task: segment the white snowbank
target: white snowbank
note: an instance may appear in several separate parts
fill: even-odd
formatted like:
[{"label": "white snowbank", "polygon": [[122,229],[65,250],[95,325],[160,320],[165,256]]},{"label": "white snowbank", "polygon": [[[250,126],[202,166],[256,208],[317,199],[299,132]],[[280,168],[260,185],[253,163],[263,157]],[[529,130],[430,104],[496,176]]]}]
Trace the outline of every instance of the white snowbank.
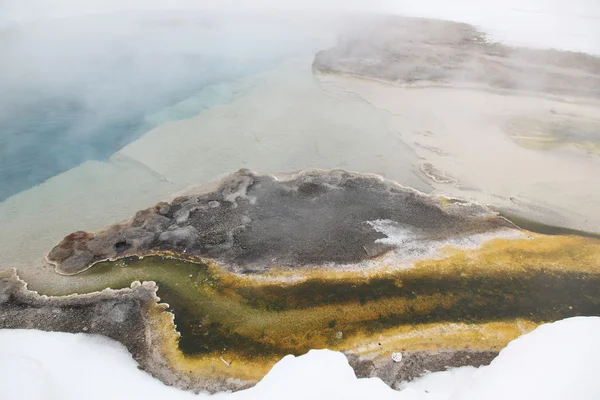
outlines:
[{"label": "white snowbank", "polygon": [[417,391],[409,390],[404,393],[396,392],[378,379],[357,379],[343,354],[326,350],[314,350],[301,357],[285,356],[262,381],[251,389],[234,393],[223,393],[212,396],[205,394],[196,395],[166,386],[139,369],[123,345],[111,340],[97,335],[46,332],[31,330],[0,330],[0,400],[82,400],[121,400],[165,400],[205,399],[242,400],[258,399],[265,400],[335,399],[341,396],[348,400],[374,397],[378,399],[437,399],[433,397],[421,397]]},{"label": "white snowbank", "polygon": [[306,355],[298,357],[290,356],[284,357],[261,382],[252,389],[239,393],[239,397],[234,395],[233,398],[240,399],[284,399],[288,400],[297,399],[331,399],[342,398],[346,400],[375,398],[380,400],[389,399],[398,399],[399,394],[393,390],[379,379],[357,379],[352,369],[343,354],[324,350],[313,350]]},{"label": "white snowbank", "polygon": [[532,332],[510,343],[489,366],[480,368],[473,376],[471,381],[451,396],[450,400],[507,400],[529,400],[533,399],[556,400],[576,399],[581,400],[600,400],[600,377],[598,367],[600,359],[600,317],[576,317],[549,324],[542,325]]},{"label": "white snowbank", "polygon": [[358,379],[342,354],[326,350],[314,350],[301,357],[288,356],[282,359],[262,381],[251,389],[235,393],[223,393],[212,396],[205,394],[196,395],[165,386],[139,369],[123,345],[99,336],[22,330],[0,330],[0,399],[5,400],[85,399],[170,400],[193,399],[242,400],[351,399],[442,400],[499,399],[524,400],[536,399],[553,400],[574,399],[583,400],[600,398],[600,385],[595,364],[600,358],[600,317],[577,317],[545,325],[514,341],[487,367],[477,369],[468,367],[430,374],[395,391],[376,378]]},{"label": "white snowbank", "polygon": [[97,335],[59,333],[30,330],[0,330],[0,400],[55,400],[162,399],[171,399],[175,400],[196,398],[191,394],[166,386],[139,369],[127,350],[118,342]]}]

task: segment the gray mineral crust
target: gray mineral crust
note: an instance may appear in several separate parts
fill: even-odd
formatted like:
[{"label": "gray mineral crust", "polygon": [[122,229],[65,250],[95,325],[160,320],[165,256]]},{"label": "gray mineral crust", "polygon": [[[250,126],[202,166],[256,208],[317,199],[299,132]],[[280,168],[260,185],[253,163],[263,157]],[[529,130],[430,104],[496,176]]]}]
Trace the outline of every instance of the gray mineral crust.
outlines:
[{"label": "gray mineral crust", "polygon": [[279,180],[273,176],[258,174],[248,170],[241,170],[224,179],[218,189],[212,192],[178,197],[169,203],[162,202],[151,208],[137,212],[132,219],[95,233],[76,232],[64,238],[47,256],[47,260],[56,266],[57,272],[68,275],[79,273],[99,261],[135,255],[145,255],[166,252],[188,259],[214,259],[222,266],[244,272],[260,271],[273,267],[299,268],[304,266],[347,265],[374,258],[393,250],[399,245],[381,241],[388,237],[373,227],[380,226],[401,230],[411,244],[421,243],[413,252],[424,251],[429,241],[450,239],[500,228],[515,227],[484,207],[474,204],[456,202],[443,208],[438,199],[378,177],[339,170],[324,171],[312,170],[304,171],[287,180]]},{"label": "gray mineral crust", "polygon": [[382,16],[363,21],[360,25],[340,37],[338,43],[330,49],[320,51],[315,57],[313,67],[315,71],[326,73],[340,73],[384,80],[400,84],[443,84],[480,86],[497,89],[512,89],[558,95],[573,95],[600,99],[600,58],[582,53],[554,50],[513,47],[498,43],[490,43],[484,34],[471,25],[456,22],[402,17]]}]

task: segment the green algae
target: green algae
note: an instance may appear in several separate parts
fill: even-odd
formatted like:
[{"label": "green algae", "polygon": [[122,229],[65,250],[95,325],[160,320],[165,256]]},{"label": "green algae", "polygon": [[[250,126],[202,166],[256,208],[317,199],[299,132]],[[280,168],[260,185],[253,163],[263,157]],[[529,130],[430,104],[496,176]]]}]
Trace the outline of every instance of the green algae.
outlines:
[{"label": "green algae", "polygon": [[133,280],[152,280],[158,283],[161,300],[169,304],[169,309],[174,313],[176,326],[181,335],[178,348],[186,355],[204,355],[235,354],[246,359],[304,353],[312,348],[343,346],[344,341],[358,334],[368,335],[399,326],[457,322],[476,323],[513,320],[517,317],[539,322],[550,321],[578,315],[600,315],[600,274],[578,272],[539,270],[523,273],[507,271],[505,275],[480,273],[465,275],[459,270],[444,273],[407,270],[385,276],[359,280],[310,278],[296,283],[251,283],[222,275],[217,268],[175,259],[153,256],[141,259],[133,258],[101,263],[83,274],[91,278],[101,276],[105,287],[118,288],[128,287]]},{"label": "green algae", "polygon": [[569,228],[546,224],[530,219],[524,217],[508,211],[497,208],[493,208],[500,216],[505,218],[519,227],[528,231],[545,235],[565,235],[578,236],[590,238],[600,239],[600,233],[578,230]]},{"label": "green algae", "polygon": [[600,154],[600,138],[598,134],[600,131],[600,121],[580,116],[568,114],[562,115],[554,115],[546,120],[541,120],[523,117],[514,119],[508,126],[509,133],[515,142],[524,147],[536,149],[547,150],[565,146],[569,146],[578,148],[590,154]]}]

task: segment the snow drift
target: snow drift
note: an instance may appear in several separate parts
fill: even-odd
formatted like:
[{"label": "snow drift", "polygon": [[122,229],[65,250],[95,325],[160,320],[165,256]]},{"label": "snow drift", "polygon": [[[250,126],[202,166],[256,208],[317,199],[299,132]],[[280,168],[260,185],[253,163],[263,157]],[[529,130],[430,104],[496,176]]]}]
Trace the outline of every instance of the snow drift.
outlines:
[{"label": "snow drift", "polygon": [[136,364],[121,344],[99,336],[22,330],[0,330],[0,386],[3,400],[88,399],[204,399],[211,397],[224,400],[269,399],[400,399],[434,399],[438,400],[503,399],[522,400],[540,398],[547,400],[571,398],[581,400],[600,398],[600,385],[595,366],[600,357],[600,317],[575,317],[550,324],[546,324],[510,343],[489,366],[476,369],[469,367],[431,374],[407,385],[401,391],[394,391],[377,378],[358,379],[342,354],[325,350],[314,350],[300,357],[288,356],[281,360],[263,380],[252,389],[234,393],[222,393],[212,396],[205,394],[196,395],[166,386],[136,368]]}]

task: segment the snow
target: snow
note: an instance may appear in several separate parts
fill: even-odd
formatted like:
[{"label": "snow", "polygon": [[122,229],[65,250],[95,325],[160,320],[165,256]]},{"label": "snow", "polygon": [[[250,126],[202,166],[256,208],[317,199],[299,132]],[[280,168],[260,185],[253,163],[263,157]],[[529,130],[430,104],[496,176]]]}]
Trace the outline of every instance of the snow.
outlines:
[{"label": "snow", "polygon": [[175,400],[194,399],[193,395],[164,385],[146,373],[138,369],[137,365],[125,348],[119,343],[104,337],[95,335],[46,332],[31,330],[0,330],[0,400],[63,400],[80,399],[95,400],[118,399],[160,399],[171,398]]},{"label": "snow", "polygon": [[307,355],[298,357],[288,356],[284,357],[262,381],[253,389],[240,393],[239,398],[274,399],[298,400],[303,399],[332,399],[343,398],[348,400],[374,398],[382,400],[387,399],[398,399],[399,393],[395,392],[379,379],[356,379],[354,372],[343,354],[324,350],[312,350]]},{"label": "snow", "polygon": [[576,317],[541,326],[532,332],[510,343],[490,365],[477,371],[470,382],[451,396],[449,400],[473,400],[477,399],[496,400],[557,399],[596,400],[600,398],[600,382],[598,370],[600,359],[600,317]]},{"label": "snow", "polygon": [[[447,371],[427,374],[418,380],[400,385],[399,389],[404,393],[411,390],[416,395],[415,399],[448,400],[451,394],[468,383],[472,377],[478,370],[476,367],[468,367],[455,368]],[[423,397],[425,395],[430,397]]]},{"label": "snow", "polygon": [[596,363],[600,358],[600,317],[576,317],[550,324],[546,324],[510,343],[489,366],[480,368],[466,367],[430,374],[418,380],[402,386],[401,390],[394,391],[377,378],[357,379],[343,354],[326,350],[313,350],[301,357],[285,356],[266,377],[253,388],[235,393],[205,394],[196,395],[166,386],[137,368],[135,361],[121,344],[100,336],[24,330],[0,330],[0,399],[5,400],[87,399],[176,400],[194,399],[239,400],[354,399],[438,400],[505,399],[517,400],[534,399],[554,400],[573,399],[583,400],[600,398],[600,381],[597,377]]}]

